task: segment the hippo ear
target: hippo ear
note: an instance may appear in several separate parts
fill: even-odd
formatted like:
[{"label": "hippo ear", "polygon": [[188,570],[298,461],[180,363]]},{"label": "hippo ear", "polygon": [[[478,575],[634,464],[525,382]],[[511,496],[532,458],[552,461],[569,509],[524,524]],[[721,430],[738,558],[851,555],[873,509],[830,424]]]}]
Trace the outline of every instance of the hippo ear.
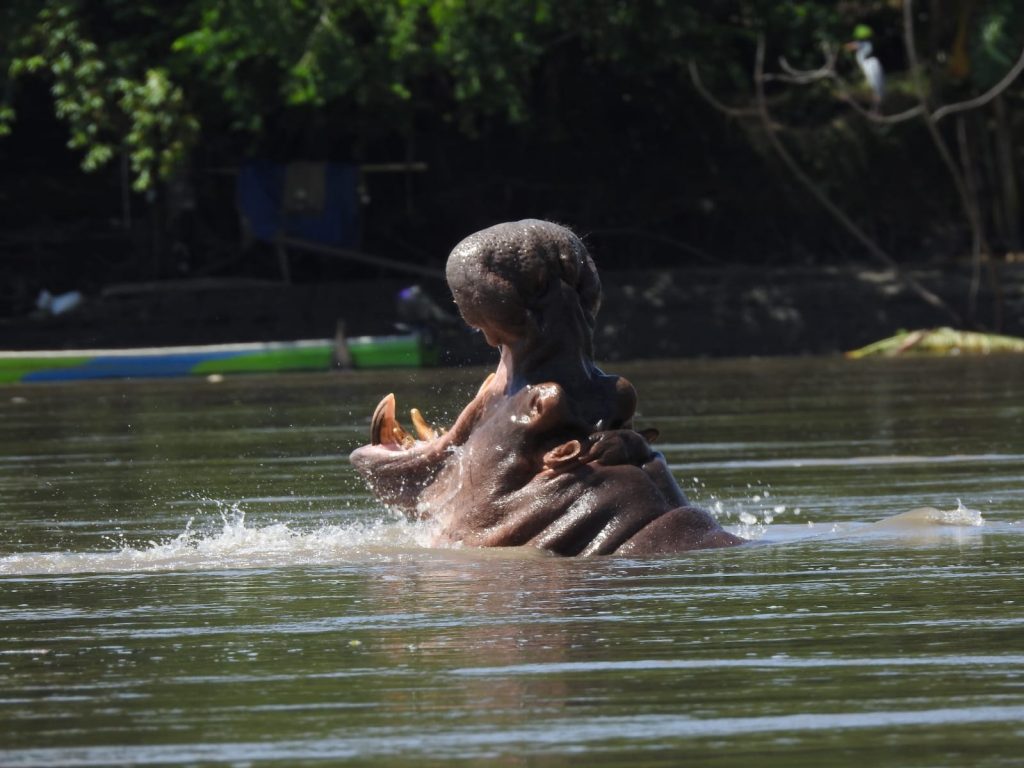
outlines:
[{"label": "hippo ear", "polygon": [[659,430],[655,428],[649,428],[647,429],[639,430],[639,434],[643,437],[648,444],[654,443],[658,438],[660,434]]},{"label": "hippo ear", "polygon": [[555,470],[564,468],[577,462],[582,452],[583,446],[579,440],[573,439],[559,446],[550,450],[544,455],[543,460],[545,469]]}]

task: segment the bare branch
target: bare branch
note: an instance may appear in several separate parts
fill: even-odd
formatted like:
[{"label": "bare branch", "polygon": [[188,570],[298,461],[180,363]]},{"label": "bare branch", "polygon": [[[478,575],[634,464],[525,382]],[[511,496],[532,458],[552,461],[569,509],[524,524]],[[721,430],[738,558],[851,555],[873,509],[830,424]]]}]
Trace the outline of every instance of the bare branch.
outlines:
[{"label": "bare branch", "polygon": [[818,76],[810,77],[795,76],[786,74],[777,74],[765,73],[765,82],[780,82],[797,85],[807,85],[827,78]]},{"label": "bare branch", "polygon": [[831,80],[838,92],[838,98],[848,104],[864,118],[878,124],[895,124],[915,119],[921,115],[924,107],[917,105],[902,112],[884,116],[872,110],[865,109],[853,96],[846,82],[835,69],[838,51],[827,43],[821,43],[826,60],[821,67],[811,70],[798,70],[788,63],[784,57],[779,57],[779,65],[785,74],[764,74],[765,81],[775,81],[798,85],[806,85],[823,80]]},{"label": "bare branch", "polygon": [[[827,43],[821,43],[825,59],[821,66],[815,69],[803,70],[794,67],[782,56],[778,57],[782,74],[764,74],[765,82],[782,82],[794,85],[807,85],[823,80],[831,80],[839,93],[839,98],[845,101],[863,117],[877,124],[896,124],[921,117],[925,107],[924,102],[902,112],[888,115],[884,115],[865,109],[852,96],[846,83],[836,72],[837,50]],[[1024,49],[1016,63],[999,82],[983,94],[971,99],[939,107],[931,113],[931,119],[936,122],[952,114],[977,108],[992,101],[1009,87],[1017,77],[1024,73]]]},{"label": "bare branch", "polygon": [[856,226],[824,193],[799,166],[775,133],[765,99],[764,88],[764,61],[765,41],[763,35],[759,35],[757,45],[755,71],[754,75],[758,112],[768,139],[776,153],[797,179],[867,250],[888,266],[895,267],[895,262],[880,247]]},{"label": "bare branch", "polygon": [[1024,49],[1016,63],[999,82],[985,93],[975,98],[941,107],[932,112],[932,118],[935,122],[952,113],[973,109],[982,106],[991,101],[1008,88],[1011,83],[1024,71]]},{"label": "bare branch", "polygon": [[860,107],[860,111],[871,121],[881,124],[895,124],[908,121],[921,116],[924,111],[924,106],[919,104],[902,112],[889,115],[874,114]]},{"label": "bare branch", "polygon": [[865,108],[853,95],[842,78],[836,76],[832,78],[836,85],[839,94],[839,98],[848,104],[864,118],[877,124],[898,124],[921,116],[924,111],[924,106],[919,104],[902,112],[886,115]]},{"label": "bare branch", "polygon": [[[765,73],[762,78],[766,82],[781,82],[798,85],[806,85],[822,80],[830,80],[834,83],[839,94],[838,98],[847,103],[864,118],[879,124],[894,124],[903,122],[919,117],[924,109],[920,104],[902,112],[889,115],[882,115],[866,109],[854,98],[845,81],[834,71],[835,53],[827,44],[823,44],[827,59],[826,64],[815,70],[796,70],[780,56],[780,65],[788,74]],[[688,64],[689,73],[695,88],[701,96],[719,111],[729,116],[741,118],[759,117],[759,113],[756,109],[732,107],[722,102],[709,92],[701,78],[695,61],[691,59]]]},{"label": "bare branch", "polygon": [[790,65],[783,55],[779,57],[779,65],[792,82],[807,83],[834,76],[837,52],[829,43],[823,42],[821,46],[825,57],[825,62],[821,67],[811,70],[799,70]]},{"label": "bare branch", "polygon": [[924,109],[923,120],[939,155],[949,171],[972,233],[972,278],[968,301],[968,316],[974,316],[979,287],[980,265],[987,254],[983,254],[984,238],[980,213],[961,173],[939,130],[933,115],[929,110],[927,101],[928,95],[916,49],[914,37],[913,0],[904,0],[903,11],[904,43],[912,80],[919,100]]},{"label": "bare branch", "polygon": [[865,233],[837,206],[832,202],[824,192],[802,169],[775,134],[765,98],[764,87],[765,76],[764,69],[765,40],[763,35],[758,35],[754,77],[757,109],[768,140],[778,156],[804,188],[877,260],[886,265],[902,282],[927,303],[942,311],[960,325],[961,319],[943,300],[911,276],[902,272],[897,262]]},{"label": "bare branch", "polygon": [[691,58],[688,63],[688,69],[694,86],[698,93],[710,104],[719,111],[729,116],[742,118],[757,117],[758,113],[756,109],[731,107],[718,100],[706,87],[702,81],[695,61]]},{"label": "bare branch", "polygon": [[[940,309],[958,324],[962,323],[960,316],[940,298],[912,277],[901,272],[896,262],[838,208],[800,167],[775,132],[783,127],[774,123],[769,111],[764,84],[768,81],[804,86],[825,80],[831,81],[837,98],[847,103],[864,118],[876,124],[897,124],[919,118],[923,120],[941,159],[948,169],[972,234],[972,282],[967,309],[973,321],[976,310],[981,264],[986,263],[996,297],[995,317],[998,325],[1001,311],[995,266],[991,259],[983,230],[983,221],[977,196],[969,186],[937,127],[937,122],[947,116],[981,107],[999,97],[1024,71],[1024,50],[1015,64],[997,84],[978,97],[931,110],[914,41],[913,0],[903,0],[903,32],[910,77],[919,103],[899,113],[884,115],[864,107],[854,97],[848,84],[836,71],[837,49],[823,42],[824,62],[816,69],[802,70],[794,67],[783,57],[778,58],[781,73],[766,73],[764,69],[765,41],[763,34],[758,36],[754,77],[756,89],[756,110],[732,107],[717,100],[703,85],[694,59],[689,61],[689,71],[696,90],[719,111],[734,117],[757,116],[774,151],[795,177],[843,227],[879,261],[887,265],[911,289],[928,303]],[[966,138],[961,136],[961,153],[966,157]]]}]

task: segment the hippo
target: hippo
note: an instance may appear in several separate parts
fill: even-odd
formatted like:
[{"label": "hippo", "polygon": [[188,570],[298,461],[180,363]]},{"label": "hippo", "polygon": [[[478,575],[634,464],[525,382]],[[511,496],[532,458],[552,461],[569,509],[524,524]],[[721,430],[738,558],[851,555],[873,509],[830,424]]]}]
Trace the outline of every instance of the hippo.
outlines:
[{"label": "hippo", "polygon": [[690,504],[670,472],[662,455],[650,446],[658,431],[633,428],[638,393],[625,378],[604,373],[593,363],[593,335],[602,289],[594,262],[580,238],[566,227],[537,219],[497,224],[463,239],[452,251],[446,265],[446,278],[462,318],[501,353],[498,365],[447,431],[432,427],[417,409],[411,409],[412,434],[397,421],[395,396],[385,395],[371,418],[370,443],[351,452],[350,461],[380,501],[414,518],[434,521],[437,545],[485,547],[531,546],[560,555],[646,556],[737,545],[746,541],[725,531],[710,513]]}]

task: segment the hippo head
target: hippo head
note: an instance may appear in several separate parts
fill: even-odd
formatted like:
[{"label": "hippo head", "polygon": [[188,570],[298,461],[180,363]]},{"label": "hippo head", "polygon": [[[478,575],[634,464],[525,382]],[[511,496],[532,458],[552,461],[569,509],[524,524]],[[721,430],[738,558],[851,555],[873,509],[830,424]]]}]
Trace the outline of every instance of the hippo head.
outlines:
[{"label": "hippo head", "polygon": [[545,221],[528,220],[496,225],[468,237],[454,248],[447,261],[446,276],[461,315],[469,325],[482,331],[490,345],[518,354],[520,367],[534,368],[543,359],[548,364],[571,365],[582,356],[589,360],[592,356],[592,338],[596,316],[601,300],[601,286],[594,263],[581,240],[566,228]]},{"label": "hippo head", "polygon": [[626,379],[605,374],[593,364],[592,337],[602,292],[596,268],[582,241],[567,228],[548,222],[529,220],[500,224],[471,235],[455,247],[447,260],[447,279],[463,319],[501,352],[498,365],[447,432],[430,427],[415,408],[411,412],[414,435],[398,424],[394,395],[384,397],[371,420],[371,444],[352,452],[350,459],[380,500],[413,516],[437,520],[440,542],[482,546],[531,545],[561,554],[649,554],[739,544],[742,540],[724,531],[708,513],[690,506],[658,453],[649,446],[656,430],[634,431],[632,422],[637,393]]}]

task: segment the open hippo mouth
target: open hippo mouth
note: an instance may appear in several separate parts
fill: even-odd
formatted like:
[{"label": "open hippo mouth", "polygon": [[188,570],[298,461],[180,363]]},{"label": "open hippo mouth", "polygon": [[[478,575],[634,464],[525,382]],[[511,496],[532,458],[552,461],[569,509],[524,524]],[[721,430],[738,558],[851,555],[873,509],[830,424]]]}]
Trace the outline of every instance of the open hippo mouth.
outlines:
[{"label": "open hippo mouth", "polygon": [[[395,417],[396,407],[396,402],[393,394],[389,394],[378,404],[371,421],[371,445],[393,446],[405,449],[411,448],[415,444],[415,440],[401,425]],[[418,409],[414,408],[409,411],[413,426],[420,441],[428,442],[437,439],[442,432],[427,423]]]},{"label": "open hippo mouth", "polygon": [[471,403],[463,410],[452,429],[446,430],[429,425],[417,408],[410,409],[410,417],[414,432],[410,433],[398,420],[395,394],[387,394],[377,406],[371,419],[371,443],[354,450],[349,459],[381,501],[408,514],[414,514],[421,503],[421,497],[440,471],[467,439],[480,414],[488,386],[495,377],[490,374]]},{"label": "open hippo mouth", "polygon": [[552,223],[529,220],[495,226],[467,238],[452,251],[447,268],[448,281],[463,317],[501,351],[501,361],[448,431],[431,426],[415,408],[410,411],[412,432],[398,423],[395,397],[387,394],[377,407],[371,421],[371,443],[352,452],[350,459],[379,500],[412,516],[438,521],[438,543],[490,546],[530,545],[564,555],[617,554],[641,555],[735,545],[744,541],[724,531],[706,511],[690,506],[659,453],[649,446],[657,431],[632,429],[637,393],[625,378],[603,374],[592,362],[591,339],[601,291],[595,267],[581,241],[568,230]]}]

